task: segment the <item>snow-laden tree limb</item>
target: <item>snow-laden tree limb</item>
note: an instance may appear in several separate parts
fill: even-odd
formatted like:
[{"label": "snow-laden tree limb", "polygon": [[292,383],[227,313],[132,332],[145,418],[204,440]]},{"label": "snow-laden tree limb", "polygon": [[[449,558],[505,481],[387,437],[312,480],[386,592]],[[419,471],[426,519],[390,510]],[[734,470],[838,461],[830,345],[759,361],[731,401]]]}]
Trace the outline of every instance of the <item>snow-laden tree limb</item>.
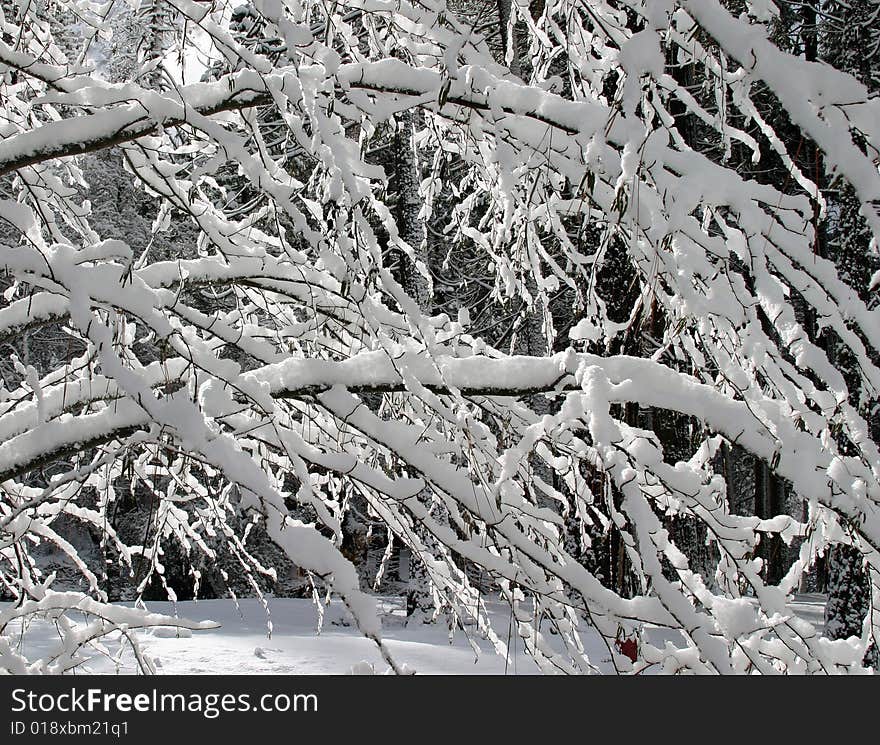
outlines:
[{"label": "snow-laden tree limb", "polygon": [[[853,188],[867,230],[878,236],[877,99],[847,73],[788,54],[770,41],[770,10],[734,18],[717,2],[547,0],[538,14],[511,4],[503,54],[444,2],[323,4],[255,0],[247,5],[161,2],[169,28],[125,50],[121,8],[68,4],[91,19],[81,38],[21,7],[16,45],[2,41],[0,265],[5,276],[0,341],[10,353],[0,398],[0,579],[20,618],[86,612],[97,620],[85,630],[59,622],[59,650],[49,660],[27,660],[0,622],[0,665],[8,670],[62,672],[85,662],[75,651],[102,630],[138,625],[111,602],[99,576],[64,535],[65,519],[87,526],[136,577],[138,593],[152,583],[171,591],[163,559],[171,543],[181,546],[196,588],[222,540],[255,593],[274,571],[254,549],[253,524],[314,582],[335,589],[394,670],[362,572],[343,552],[348,516],[374,520],[423,567],[438,609],[462,625],[471,620],[502,655],[507,646],[489,620],[473,568],[509,603],[524,646],[546,672],[596,672],[581,635],[598,633],[616,672],[780,673],[857,672],[880,624],[872,608],[860,639],[830,641],[791,612],[790,596],[824,553],[839,545],[857,550],[880,598],[880,454],[877,443],[880,313],[872,295],[817,250],[821,221],[832,219],[817,175],[800,167],[797,148],[766,113],[768,90],[835,176]],[[760,516],[734,510],[734,451],[784,483],[796,509]],[[88,582],[86,593],[54,593],[30,547],[51,544]],[[124,492],[151,503],[146,533],[134,543],[112,525],[113,505]],[[775,157],[785,183],[761,181],[730,161]],[[146,229],[113,196],[132,181],[146,198]],[[770,541],[792,545],[779,579],[767,567]],[[407,181],[394,154],[403,120],[410,150]],[[674,630],[674,640],[657,647],[646,632],[653,626]],[[589,563],[592,540],[602,545],[611,570]],[[704,81],[702,92],[680,80],[685,66]]]}]

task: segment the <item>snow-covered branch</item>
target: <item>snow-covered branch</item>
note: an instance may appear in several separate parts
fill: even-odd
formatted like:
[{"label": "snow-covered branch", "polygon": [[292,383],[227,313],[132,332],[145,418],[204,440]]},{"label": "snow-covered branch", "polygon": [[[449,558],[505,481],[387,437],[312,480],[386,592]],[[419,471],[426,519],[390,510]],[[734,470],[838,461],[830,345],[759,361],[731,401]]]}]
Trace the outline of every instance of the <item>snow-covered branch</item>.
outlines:
[{"label": "snow-covered branch", "polygon": [[[497,19],[438,0],[326,4],[255,0],[245,5],[156,0],[147,15],[63,0],[58,5],[89,21],[68,27],[22,5],[15,35],[0,40],[1,289],[0,440],[0,587],[16,604],[0,611],[0,667],[17,672],[64,672],[84,663],[79,650],[121,630],[178,622],[113,605],[122,584],[133,597],[213,586],[262,596],[285,564],[297,567],[316,597],[323,586],[336,592],[393,670],[405,670],[388,650],[371,593],[406,552],[421,609],[480,631],[502,655],[509,652],[485,610],[486,592],[508,600],[519,639],[546,672],[596,672],[582,634],[598,634],[613,670],[718,673],[858,672],[880,629],[880,405],[880,316],[872,251],[880,231],[878,99],[850,73],[783,48],[772,3],[753,3],[736,19],[717,0],[548,0],[538,9],[504,2],[491,9],[509,28],[483,36]],[[792,597],[830,553],[842,550],[865,575],[874,600],[858,638],[830,640],[791,611]],[[57,622],[61,647],[44,660],[28,660],[9,630],[32,616]],[[85,580],[80,592],[57,592],[36,546]],[[848,214],[862,251],[844,262],[831,244]],[[101,555],[86,556],[69,537],[72,524],[94,537]],[[673,630],[662,647],[649,639],[653,626]],[[77,612],[95,619],[81,626],[64,619]]]}]

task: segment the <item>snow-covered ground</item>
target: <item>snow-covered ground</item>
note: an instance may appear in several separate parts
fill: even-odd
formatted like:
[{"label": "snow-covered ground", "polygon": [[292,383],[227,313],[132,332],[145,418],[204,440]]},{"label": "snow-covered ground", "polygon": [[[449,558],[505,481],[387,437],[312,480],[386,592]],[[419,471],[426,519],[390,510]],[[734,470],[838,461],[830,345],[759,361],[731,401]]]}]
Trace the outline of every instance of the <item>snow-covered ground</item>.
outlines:
[{"label": "snow-covered ground", "polygon": [[[374,643],[361,635],[343,606],[337,600],[324,609],[325,616],[321,631],[317,633],[317,616],[314,604],[306,599],[275,598],[269,601],[273,630],[268,637],[265,609],[257,600],[240,600],[238,609],[229,600],[178,603],[178,614],[196,620],[211,619],[222,624],[216,631],[196,632],[188,639],[158,638],[154,635],[144,635],[144,649],[152,656],[159,658],[162,673],[220,673],[241,674],[274,673],[286,674],[345,673],[360,662],[370,663],[380,672],[387,668]],[[383,619],[383,636],[394,659],[424,674],[505,673],[505,660],[497,655],[488,641],[478,640],[481,653],[477,658],[460,628],[451,637],[445,623],[405,626],[402,608],[388,602]],[[538,672],[536,666],[522,651],[520,644],[516,655],[508,666],[508,672]],[[500,631],[503,608],[493,608],[493,625]],[[155,609],[167,613],[167,603],[165,607]],[[504,624],[504,639],[508,624]]]},{"label": "snow-covered ground", "polygon": [[[268,600],[272,629],[269,635],[266,610],[257,599],[177,602],[176,607],[168,602],[149,602],[149,610],[194,620],[213,620],[221,625],[216,629],[181,633],[167,626],[137,633],[144,652],[152,658],[161,674],[334,674],[373,669],[383,673],[387,668],[373,643],[360,635],[341,603],[334,601],[324,609],[324,623],[318,634],[316,606],[308,599],[272,598]],[[537,665],[523,652],[521,640],[509,636],[510,612],[506,605],[488,603],[490,617],[496,633],[515,650],[509,662],[495,653],[490,642],[470,635],[482,652],[477,656],[460,628],[451,635],[444,624],[405,625],[400,599],[383,600],[383,637],[396,661],[422,674],[537,674]],[[107,674],[136,672],[130,650],[118,655],[118,636],[109,639],[104,653],[94,649],[80,671]],[[22,648],[30,658],[53,645],[54,631],[50,624],[31,623]],[[821,627],[825,597],[818,595],[800,595],[795,606],[798,615]],[[609,655],[599,637],[586,628],[581,636],[592,661],[601,668],[608,667]],[[650,633],[654,644],[671,633],[657,630]]]}]

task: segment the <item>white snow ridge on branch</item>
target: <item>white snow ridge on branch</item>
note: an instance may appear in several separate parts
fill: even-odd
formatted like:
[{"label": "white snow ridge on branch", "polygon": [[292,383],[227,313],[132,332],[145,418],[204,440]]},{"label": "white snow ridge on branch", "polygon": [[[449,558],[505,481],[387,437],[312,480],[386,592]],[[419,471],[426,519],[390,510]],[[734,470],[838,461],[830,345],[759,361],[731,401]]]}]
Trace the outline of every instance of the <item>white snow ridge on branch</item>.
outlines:
[{"label": "white snow ridge on branch", "polygon": [[[157,672],[134,632],[149,626],[211,627],[148,612],[141,601],[184,594],[281,592],[290,566],[315,598],[334,591],[395,673],[411,670],[388,651],[374,593],[404,593],[428,621],[442,618],[508,656],[511,633],[492,626],[487,599],[510,603],[512,628],[541,671],[551,673],[839,674],[871,672],[880,624],[880,319],[876,246],[880,231],[880,100],[866,81],[818,47],[794,49],[784,3],[705,0],[559,0],[481,5],[463,0],[351,0],[345,4],[295,0],[60,0],[50,6],[0,2],[0,262],[3,272],[0,318],[0,671],[57,674],[89,666],[90,650],[128,644],[141,672]],[[827,589],[842,555],[863,603],[847,633],[820,629],[794,613],[794,593]],[[38,619],[49,620],[59,639],[48,653],[23,641]]]}]

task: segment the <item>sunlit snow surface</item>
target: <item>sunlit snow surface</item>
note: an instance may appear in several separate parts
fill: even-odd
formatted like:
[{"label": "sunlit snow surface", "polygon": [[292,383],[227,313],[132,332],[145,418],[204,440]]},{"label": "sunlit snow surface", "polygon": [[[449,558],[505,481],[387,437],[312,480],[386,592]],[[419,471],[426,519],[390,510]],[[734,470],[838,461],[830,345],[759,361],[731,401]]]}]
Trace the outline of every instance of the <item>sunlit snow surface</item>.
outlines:
[{"label": "sunlit snow surface", "polygon": [[[221,625],[218,629],[180,633],[168,626],[137,633],[143,652],[153,659],[159,674],[334,674],[373,670],[384,673],[387,668],[373,643],[361,636],[339,600],[324,607],[324,621],[319,634],[315,605],[308,599],[270,598],[268,602],[273,633],[268,633],[266,610],[257,599],[188,601],[147,603],[149,610],[195,620],[213,620]],[[510,635],[510,608],[499,603],[487,603],[495,632],[515,650],[508,661],[496,654],[488,641],[479,638],[472,628],[467,632],[482,652],[477,657],[461,628],[451,636],[445,623],[405,625],[401,599],[385,599],[381,604],[384,639],[396,661],[420,674],[538,674],[538,668],[523,651],[522,640]],[[119,647],[119,635],[108,637],[104,650],[91,649],[79,672],[110,674],[137,672],[131,650]],[[52,625],[34,621],[25,634],[22,650],[30,659],[56,642]],[[798,615],[821,628],[825,597],[820,595],[801,595],[793,605]],[[585,628],[581,637],[592,662],[605,672],[612,672],[607,649],[598,635]],[[648,630],[651,641],[662,646],[663,640],[675,641],[676,632]]]}]

